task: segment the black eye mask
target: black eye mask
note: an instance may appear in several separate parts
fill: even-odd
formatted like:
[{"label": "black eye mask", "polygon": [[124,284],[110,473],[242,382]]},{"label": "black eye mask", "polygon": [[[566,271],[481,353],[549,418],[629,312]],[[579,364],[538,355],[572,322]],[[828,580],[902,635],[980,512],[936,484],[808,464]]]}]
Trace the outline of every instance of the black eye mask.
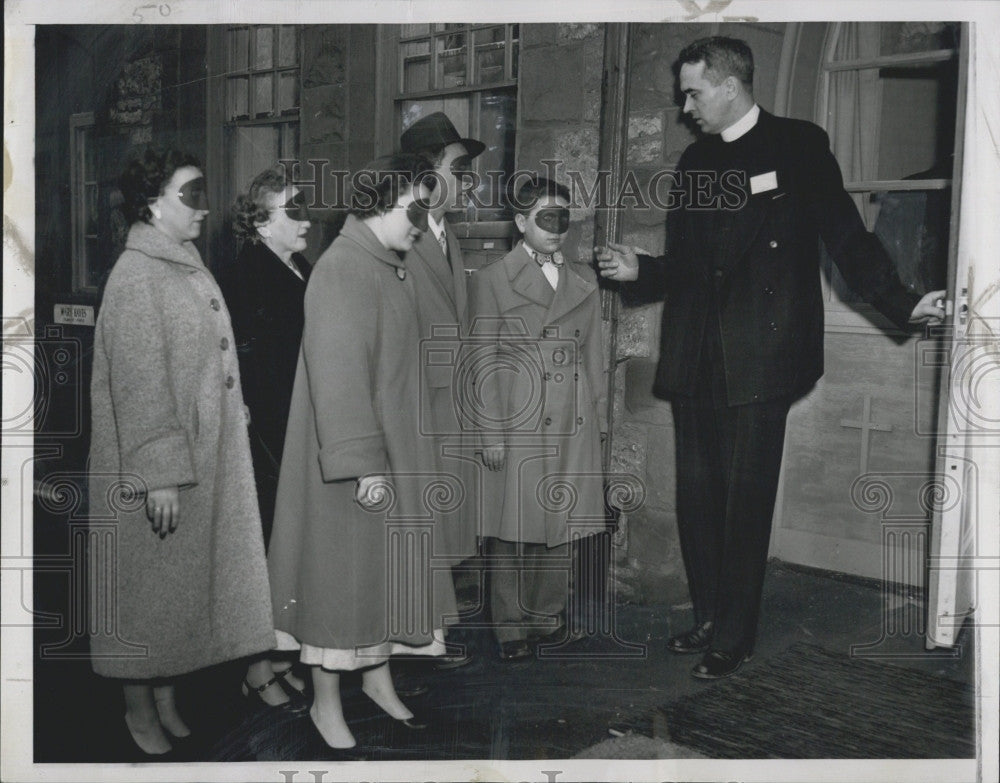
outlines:
[{"label": "black eye mask", "polygon": [[206,182],[204,177],[198,177],[184,183],[180,188],[177,194],[181,203],[192,209],[206,211],[209,209],[209,204],[206,189]]},{"label": "black eye mask", "polygon": [[563,234],[568,230],[570,223],[570,210],[566,207],[548,207],[539,210],[534,217],[534,221],[538,227],[548,232],[556,234]]},{"label": "black eye mask", "polygon": [[429,205],[425,200],[417,198],[406,207],[406,213],[410,223],[422,232],[428,230],[428,211]]},{"label": "black eye mask", "polygon": [[281,207],[285,212],[288,218],[293,221],[304,222],[310,220],[306,202],[305,193],[300,191],[290,199]]}]

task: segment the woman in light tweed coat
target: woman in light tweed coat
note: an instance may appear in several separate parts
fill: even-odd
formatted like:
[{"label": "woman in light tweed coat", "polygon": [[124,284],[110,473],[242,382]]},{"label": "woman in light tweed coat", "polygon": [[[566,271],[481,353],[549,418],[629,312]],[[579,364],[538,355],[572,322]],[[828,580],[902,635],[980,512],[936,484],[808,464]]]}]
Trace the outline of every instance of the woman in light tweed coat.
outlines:
[{"label": "woman in light tweed coat", "polygon": [[198,236],[208,207],[203,176],[195,159],[173,150],[162,154],[150,150],[128,166],[121,182],[127,216],[133,221],[125,249],[109,276],[96,326],[92,388],[92,438],[90,458],[90,513],[92,526],[115,526],[115,549],[105,589],[112,603],[91,637],[93,667],[98,674],[124,680],[125,722],[136,744],[147,754],[163,754],[172,749],[170,739],[191,733],[175,709],[172,677],[275,646],[266,565],[232,328],[222,294],[191,241]]}]

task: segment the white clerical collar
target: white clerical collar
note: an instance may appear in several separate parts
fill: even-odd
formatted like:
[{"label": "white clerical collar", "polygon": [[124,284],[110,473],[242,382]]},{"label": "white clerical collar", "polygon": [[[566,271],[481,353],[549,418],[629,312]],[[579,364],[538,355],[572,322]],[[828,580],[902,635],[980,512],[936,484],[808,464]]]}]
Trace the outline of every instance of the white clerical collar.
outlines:
[{"label": "white clerical collar", "polygon": [[760,112],[760,105],[754,104],[752,108],[740,119],[722,131],[721,135],[723,142],[731,142],[736,140],[751,130],[756,124],[759,118]]},{"label": "white clerical collar", "polygon": [[430,228],[436,239],[440,240],[440,239],[444,232],[443,215],[441,223],[432,215],[428,214],[428,223]]}]

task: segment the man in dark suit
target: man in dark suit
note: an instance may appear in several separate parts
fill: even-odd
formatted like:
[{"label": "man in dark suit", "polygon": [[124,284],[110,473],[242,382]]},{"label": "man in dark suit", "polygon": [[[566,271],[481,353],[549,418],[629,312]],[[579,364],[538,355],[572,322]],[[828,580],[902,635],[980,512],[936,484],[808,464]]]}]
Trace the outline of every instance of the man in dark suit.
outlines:
[{"label": "man in dark suit", "polygon": [[595,251],[602,276],[621,282],[625,302],[642,303],[665,298],[655,394],[671,401],[675,421],[679,536],[694,610],[695,628],[668,639],[669,652],[704,654],[692,675],[706,680],[729,676],[750,658],[755,639],[787,414],[791,403],[814,384],[823,371],[823,305],[818,267],[820,238],[849,285],[900,328],[943,320],[942,290],[919,297],[904,288],[879,241],[866,230],[848,193],[825,132],[813,123],[774,116],[760,109],[752,93],[753,59],[749,47],[737,38],[715,37],[694,41],[678,56],[680,88],[686,97],[684,109],[705,134],[686,149],[679,163],[669,206],[665,255],[654,258],[613,242]]}]

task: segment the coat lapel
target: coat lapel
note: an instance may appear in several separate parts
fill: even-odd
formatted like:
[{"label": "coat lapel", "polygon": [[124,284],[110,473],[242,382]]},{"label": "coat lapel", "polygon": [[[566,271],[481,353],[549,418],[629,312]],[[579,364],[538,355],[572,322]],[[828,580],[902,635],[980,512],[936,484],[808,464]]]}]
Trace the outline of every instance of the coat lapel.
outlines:
[{"label": "coat lapel", "polygon": [[549,308],[554,297],[554,292],[538,266],[525,250],[522,243],[516,247],[506,258],[508,276],[514,292],[547,309]]},{"label": "coat lapel", "polygon": [[451,271],[447,260],[442,252],[437,240],[429,228],[415,243],[413,249],[429,272],[429,278],[440,290],[447,299],[454,304],[455,300]]},{"label": "coat lapel", "polygon": [[467,280],[464,267],[461,248],[458,240],[446,219],[444,223],[446,240],[451,260],[450,272],[453,283],[454,297],[457,314],[460,322],[465,322],[467,307]]},{"label": "coat lapel", "polygon": [[583,302],[597,288],[596,284],[585,280],[571,268],[571,264],[566,260],[560,270],[558,287],[555,292],[545,318],[546,323],[553,323],[570,312]]}]

